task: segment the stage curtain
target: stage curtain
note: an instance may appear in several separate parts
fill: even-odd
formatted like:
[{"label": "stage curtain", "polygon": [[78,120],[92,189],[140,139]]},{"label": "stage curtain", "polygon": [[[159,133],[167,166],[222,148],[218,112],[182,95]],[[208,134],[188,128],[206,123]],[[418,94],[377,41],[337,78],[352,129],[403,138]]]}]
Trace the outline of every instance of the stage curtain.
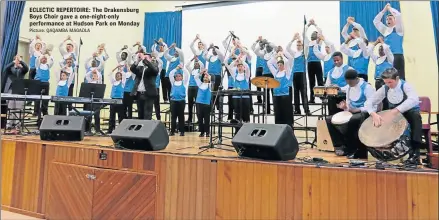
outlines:
[{"label": "stage curtain", "polygon": [[438,36],[439,29],[438,31],[439,25],[438,17],[439,11],[439,2],[437,1],[431,1],[431,5],[433,24],[434,32],[436,47],[437,58],[438,64],[439,66],[439,34]]},{"label": "stage curtain", "polygon": [[172,43],[176,43],[177,47],[181,48],[182,38],[182,11],[177,11],[175,12],[159,12],[145,13],[145,20],[144,35],[143,44],[147,49],[147,51],[151,51],[151,47],[153,44],[155,39],[163,38],[164,42],[166,42],[169,47]]},{"label": "stage curtain", "polygon": [[5,84],[6,80],[4,73],[4,69],[7,64],[13,61],[13,57],[16,55],[18,48],[20,26],[25,6],[25,1],[7,1],[5,14],[3,18],[5,19],[4,22],[3,37],[1,49],[1,55],[0,59],[1,67],[0,69],[2,74],[2,91]]},{"label": "stage curtain", "polygon": [[[368,40],[375,41],[380,35],[380,34],[373,24],[373,20],[375,17],[384,7],[389,1],[340,1],[340,33],[343,27],[346,23],[347,17],[354,17],[356,22],[362,25],[365,30]],[[400,3],[397,1],[390,1],[391,6],[399,11],[400,11]],[[340,34],[340,40],[341,43],[345,41]],[[348,30],[348,33],[350,33],[352,29],[351,25]],[[386,14],[383,18],[383,22],[385,23]]]}]

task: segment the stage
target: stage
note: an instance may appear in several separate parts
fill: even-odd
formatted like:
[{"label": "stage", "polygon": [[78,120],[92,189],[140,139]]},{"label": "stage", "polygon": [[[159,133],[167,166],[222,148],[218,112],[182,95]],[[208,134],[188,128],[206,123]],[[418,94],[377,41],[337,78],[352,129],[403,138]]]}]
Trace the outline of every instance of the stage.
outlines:
[{"label": "stage", "polygon": [[[201,153],[199,147],[208,144],[210,138],[199,138],[197,133],[187,133],[185,137],[176,136],[170,137],[170,143],[165,150],[153,152],[114,149],[111,137],[86,137],[82,142],[55,142],[41,141],[38,136],[2,136],[2,209],[39,218],[54,219],[113,219],[117,218],[132,219],[438,219],[438,171],[425,168],[409,171],[404,171],[393,168],[382,170],[376,169],[373,160],[368,161],[365,167],[351,168],[346,157],[337,157],[333,153],[319,151],[303,145],[294,161],[276,162],[239,158],[233,147],[222,147],[231,151],[211,149]],[[328,164],[305,163],[306,158],[322,157]]]}]

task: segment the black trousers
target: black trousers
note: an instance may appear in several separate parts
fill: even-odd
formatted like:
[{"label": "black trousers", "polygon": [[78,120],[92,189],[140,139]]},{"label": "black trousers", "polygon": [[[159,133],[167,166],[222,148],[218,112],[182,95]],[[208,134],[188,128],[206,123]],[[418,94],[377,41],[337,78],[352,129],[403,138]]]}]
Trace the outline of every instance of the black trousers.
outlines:
[{"label": "black trousers", "polygon": [[[95,104],[93,104],[93,107],[94,111],[95,111],[93,116],[95,128],[96,131],[100,131],[100,111],[97,110],[102,106]],[[86,131],[89,132],[91,131],[91,116],[88,116],[86,122]],[[92,104],[85,104],[83,108],[83,110],[90,111],[92,110],[91,105]]]},{"label": "black trousers", "polygon": [[[267,107],[264,106],[264,112],[267,108],[268,112],[267,113],[268,115],[271,111],[270,102],[271,104],[271,98],[273,95],[273,89],[268,89],[266,97],[267,97],[267,100],[265,100],[265,92],[264,95],[263,101],[267,104]],[[262,76],[267,77],[274,78],[272,74],[265,74]]]},{"label": "black trousers", "polygon": [[147,96],[145,93],[137,92],[137,102],[138,118],[141,119],[152,120],[152,114],[153,104],[156,97],[157,96]]},{"label": "black trousers", "polygon": [[[216,75],[210,74],[213,85],[213,91],[218,91],[219,88],[221,84],[221,75]],[[217,110],[222,110],[220,111],[224,110],[220,108],[220,102],[222,102],[222,96],[219,96],[216,101],[215,105]],[[211,98],[212,99],[211,103],[214,103],[216,95],[216,92],[213,92]]]},{"label": "black trousers", "polygon": [[193,112],[194,105],[196,100],[198,89],[198,87],[196,86],[189,86],[188,91],[188,110],[189,114],[188,119],[189,122],[192,122]]},{"label": "black trousers", "polygon": [[402,114],[410,125],[411,133],[411,141],[412,149],[416,151],[419,151],[422,141],[422,136],[423,132],[422,127],[422,118],[419,111],[415,110],[410,110]]},{"label": "black trousers", "polygon": [[35,78],[36,74],[36,68],[30,68],[29,71],[29,79],[33,79],[32,80]]},{"label": "black trousers", "polygon": [[[356,153],[358,150],[358,156],[362,157],[367,157],[367,150],[365,145],[361,143],[358,136],[358,132],[361,125],[369,116],[369,114],[364,112],[359,113],[355,113],[346,125],[335,125],[331,123],[332,116],[327,117],[326,120],[327,127],[335,148],[339,148],[344,146],[347,148],[343,149],[347,154]],[[345,126],[345,129],[338,129],[337,126]]]},{"label": "black trousers", "polygon": [[130,92],[124,92],[123,103],[124,118],[132,119],[133,106],[134,98],[134,97],[130,95]]},{"label": "black trousers", "polygon": [[344,95],[333,97],[328,97],[328,115],[333,115],[339,112],[344,111],[337,107],[337,104],[341,102],[342,101],[346,100],[346,96]]},{"label": "black trousers", "polygon": [[[153,103],[155,111],[156,117],[157,120],[161,120],[161,116],[160,103],[160,97],[161,96],[157,95],[154,100],[154,103]],[[159,88],[157,88],[157,94],[159,94]]]},{"label": "black trousers", "polygon": [[[376,90],[377,90],[382,87],[385,83],[384,83],[383,79],[375,79],[375,86]],[[386,96],[381,104],[382,104],[382,109],[388,109],[388,103],[387,98]]]},{"label": "black trousers", "polygon": [[248,98],[233,98],[235,115],[236,115],[235,119],[238,121],[249,122],[250,120],[250,99]]},{"label": "black trousers", "polygon": [[108,133],[110,133],[115,129],[116,113],[117,113],[119,125],[125,117],[124,110],[124,105],[111,105],[110,108],[110,115],[109,122]]},{"label": "black trousers", "polygon": [[[74,84],[71,84],[69,87],[68,96],[72,97],[73,96]],[[69,111],[72,111],[73,109],[73,108],[72,104],[69,104],[68,107]]]},{"label": "black trousers", "polygon": [[161,78],[162,89],[163,99],[164,101],[168,101],[170,97],[171,87],[171,83],[169,77],[165,77],[166,72],[167,71],[163,69],[160,74]]},{"label": "black trousers", "polygon": [[202,133],[209,133],[210,119],[210,117],[211,105],[209,105],[197,103],[196,105],[197,109],[197,114],[199,127],[199,131]]},{"label": "black trousers", "polygon": [[292,116],[293,112],[292,111],[291,98],[288,96],[274,96],[273,104],[274,108],[274,112],[275,124],[286,124],[292,127]]},{"label": "black trousers", "polygon": [[[232,96],[233,95],[228,95],[228,120],[232,120],[233,118],[234,106],[234,102]],[[229,90],[234,88],[228,88]]]},{"label": "black trousers", "polygon": [[399,78],[405,80],[405,59],[403,54],[394,54],[394,60],[393,64],[394,68],[398,70],[399,76]]},{"label": "black trousers", "polygon": [[[261,67],[257,67],[256,70],[256,77],[259,77],[263,75],[263,68]],[[257,97],[257,101],[258,103],[262,103],[262,96],[258,95]],[[262,89],[258,87],[257,86],[257,91],[262,91]]]},{"label": "black trousers", "polygon": [[313,88],[314,88],[316,84],[316,79],[317,81],[317,85],[319,86],[323,86],[323,72],[322,68],[321,63],[320,61],[313,61],[307,63],[308,71],[308,76],[310,92],[310,100],[313,101],[314,101],[315,98]]},{"label": "black trousers", "polygon": [[176,130],[176,123],[178,117],[178,131],[180,132],[184,132],[184,127],[185,123],[184,116],[185,104],[185,100],[181,100],[183,101],[171,101],[170,107],[171,109],[171,132],[175,132]]},{"label": "black trousers", "polygon": [[67,104],[63,103],[55,103],[54,110],[54,115],[67,115]]},{"label": "black trousers", "polygon": [[[49,90],[50,86],[49,82],[41,82],[40,85],[40,91],[42,91],[42,95],[47,95],[49,94]],[[49,100],[43,100],[41,104],[41,112],[43,115],[47,115],[48,113],[48,104]],[[38,114],[40,110],[40,101],[35,101],[35,105],[34,112],[36,114]]]},{"label": "black trousers", "polygon": [[306,83],[304,83],[305,74],[302,72],[295,72],[293,77],[294,97],[294,103],[295,111],[297,112],[301,112],[300,109],[300,99],[301,97],[302,101],[303,108],[305,112],[309,112],[308,102],[307,98],[306,89]]},{"label": "black trousers", "polygon": [[358,77],[364,79],[365,82],[368,82],[368,77],[367,73],[365,74],[358,74]]}]

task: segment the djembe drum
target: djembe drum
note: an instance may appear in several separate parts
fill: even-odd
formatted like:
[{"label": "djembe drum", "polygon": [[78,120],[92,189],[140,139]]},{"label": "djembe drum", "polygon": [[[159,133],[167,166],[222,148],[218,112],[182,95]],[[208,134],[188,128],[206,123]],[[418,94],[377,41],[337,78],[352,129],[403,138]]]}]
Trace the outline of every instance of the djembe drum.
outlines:
[{"label": "djembe drum", "polygon": [[346,134],[348,127],[348,123],[353,115],[351,112],[347,111],[343,111],[333,115],[331,119],[331,123],[343,134]]},{"label": "djembe drum", "polygon": [[[381,126],[377,127],[374,127],[372,117],[367,118],[362,124],[359,130],[359,138],[361,142],[365,145],[372,156],[379,160],[384,161],[388,161],[395,160],[399,159],[403,157],[411,151],[410,140],[410,133],[409,126],[407,121],[401,113],[399,113],[391,120],[382,122]],[[378,112],[378,115],[383,116],[390,114],[390,110],[385,110],[387,111]]]}]

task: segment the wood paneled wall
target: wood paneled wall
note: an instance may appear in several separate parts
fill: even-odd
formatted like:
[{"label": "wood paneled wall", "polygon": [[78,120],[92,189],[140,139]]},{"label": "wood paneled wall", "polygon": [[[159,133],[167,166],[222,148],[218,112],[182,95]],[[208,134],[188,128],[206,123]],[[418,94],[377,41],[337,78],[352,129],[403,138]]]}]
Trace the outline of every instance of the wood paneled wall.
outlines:
[{"label": "wood paneled wall", "polygon": [[[98,178],[106,170],[128,171],[156,177],[157,191],[155,205],[155,219],[372,219],[438,219],[438,173],[421,173],[339,168],[321,168],[281,163],[269,163],[253,161],[200,158],[187,156],[170,155],[102,149],[107,155],[107,160],[98,160],[101,149],[54,145],[44,145],[36,143],[2,140],[2,207],[11,210],[42,217],[63,216],[62,209],[54,213],[48,213],[50,177],[54,174],[47,168],[59,163],[92,167]],[[101,189],[97,195],[106,195]],[[100,197],[101,204],[107,197]],[[139,197],[139,204],[146,199]],[[130,203],[136,202],[131,199]]]}]

